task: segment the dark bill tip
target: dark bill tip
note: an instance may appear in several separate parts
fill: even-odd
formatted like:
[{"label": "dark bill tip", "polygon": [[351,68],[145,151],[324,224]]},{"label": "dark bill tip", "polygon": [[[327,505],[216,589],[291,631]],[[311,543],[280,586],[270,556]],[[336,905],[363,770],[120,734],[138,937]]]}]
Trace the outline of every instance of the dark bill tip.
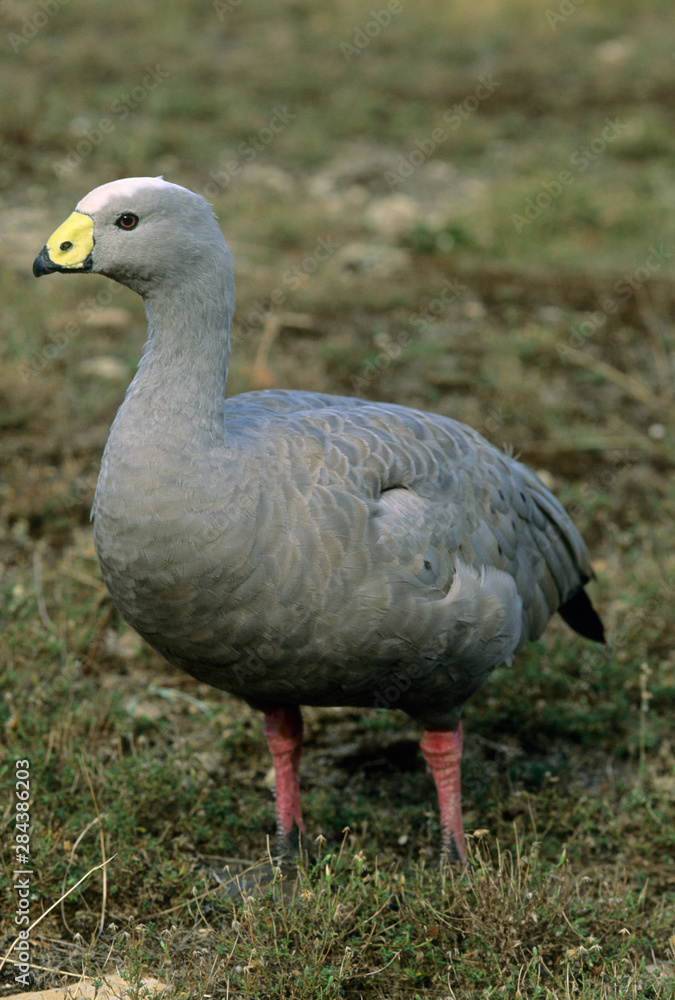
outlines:
[{"label": "dark bill tip", "polygon": [[33,273],[36,278],[53,272],[59,269],[50,259],[48,253],[47,248],[45,245],[36,258],[33,264]]},{"label": "dark bill tip", "polygon": [[45,246],[36,258],[33,264],[33,273],[36,278],[54,272],[69,273],[91,272],[93,263],[91,252],[85,259],[81,265],[73,267],[64,267],[55,263],[50,259],[47,246]]}]

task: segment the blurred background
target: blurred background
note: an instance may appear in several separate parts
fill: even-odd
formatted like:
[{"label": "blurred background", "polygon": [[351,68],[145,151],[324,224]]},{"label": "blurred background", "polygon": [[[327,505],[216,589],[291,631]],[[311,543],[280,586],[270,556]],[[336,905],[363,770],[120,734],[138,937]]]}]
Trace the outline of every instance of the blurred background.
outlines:
[{"label": "blurred background", "polygon": [[[147,328],[140,299],[98,276],[34,282],[30,266],[46,239],[91,188],[119,177],[157,174],[202,193],[212,204],[235,256],[238,301],[229,392],[276,386],[363,396],[439,411],[469,423],[496,444],[518,453],[565,502],[593,554],[598,580],[591,588],[612,640],[602,655],[558,624],[519,657],[514,671],[501,670],[467,708],[466,817],[506,842],[547,829],[552,858],[565,842],[580,872],[624,863],[637,893],[649,880],[653,909],[674,886],[672,825],[675,797],[672,715],[675,706],[673,492],[673,263],[675,259],[675,12],[668,0],[435,0],[321,3],[232,0],[133,3],[129,0],[2,0],[0,135],[0,543],[3,698],[0,707],[10,758],[30,751],[44,766],[35,804],[45,882],[81,874],[99,858],[94,836],[67,865],[67,850],[92,814],[90,789],[71,751],[83,751],[123,869],[116,877],[118,907],[135,913],[175,898],[180,872],[158,887],[154,875],[166,843],[184,854],[256,856],[273,823],[268,764],[256,714],[172,670],[116,619],[98,575],[88,519],[100,458],[112,418],[136,367]],[[310,828],[338,842],[348,822],[370,847],[405,861],[432,850],[437,839],[432,785],[417,756],[414,727],[402,716],[317,710],[309,714],[305,777]],[[74,901],[68,913],[72,928],[90,929],[96,915]],[[169,834],[160,823],[168,795],[182,820]],[[640,946],[666,958],[667,946],[656,932]],[[139,856],[133,830],[146,831]]]}]

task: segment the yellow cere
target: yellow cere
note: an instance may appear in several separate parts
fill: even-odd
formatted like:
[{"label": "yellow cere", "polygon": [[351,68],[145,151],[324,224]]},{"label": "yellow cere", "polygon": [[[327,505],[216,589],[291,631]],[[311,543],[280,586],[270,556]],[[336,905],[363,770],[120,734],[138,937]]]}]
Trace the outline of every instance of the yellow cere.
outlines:
[{"label": "yellow cere", "polygon": [[[74,211],[62,225],[56,229],[47,242],[47,248],[49,256],[52,262],[66,268],[79,268],[94,247],[94,223],[90,216]],[[73,244],[62,251],[61,247],[65,243]]]}]

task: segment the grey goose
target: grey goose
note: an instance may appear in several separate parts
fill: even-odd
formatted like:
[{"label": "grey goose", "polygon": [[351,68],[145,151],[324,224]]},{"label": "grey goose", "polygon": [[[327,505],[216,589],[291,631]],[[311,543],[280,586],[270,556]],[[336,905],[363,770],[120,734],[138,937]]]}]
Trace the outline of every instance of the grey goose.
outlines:
[{"label": "grey goose", "polygon": [[225,398],[234,300],[233,260],[212,211],[201,196],[159,177],[115,180],[91,191],[49,239],[33,265],[36,277],[53,272],[103,274],[142,295],[150,327],[143,355],[109,433],[92,511],[96,549],[104,581],[121,616],[174,665],[262,710],[276,777],[277,848],[283,854],[303,827],[298,772],[302,741],[301,705],[368,707],[394,702],[425,728],[420,745],[437,787],[443,850],[466,859],[460,792],[463,703],[522,645],[540,635],[556,610],[581,635],[604,642],[603,627],[583,588],[593,574],[587,548],[561,505],[529,469],[490,444],[472,429],[450,418],[395,405],[304,391],[258,390]]}]

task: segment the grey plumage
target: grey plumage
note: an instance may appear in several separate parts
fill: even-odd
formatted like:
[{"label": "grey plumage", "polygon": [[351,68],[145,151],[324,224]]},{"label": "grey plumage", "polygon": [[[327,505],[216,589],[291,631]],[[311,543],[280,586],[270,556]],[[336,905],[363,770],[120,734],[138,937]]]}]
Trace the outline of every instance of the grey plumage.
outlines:
[{"label": "grey plumage", "polygon": [[[127,419],[115,421],[105,453],[94,508],[95,539],[104,578],[122,615],[165,656],[202,679],[255,702],[368,705],[391,669],[422,661],[430,668],[414,688],[420,704],[444,700],[450,726],[470,690],[527,639],[539,635],[552,613],[580,583],[581,573],[591,574],[580,545],[571,556],[563,531],[576,542],[574,529],[531,474],[452,421],[391,406],[355,405],[352,399],[268,392],[231,398],[225,408],[228,442],[210,442],[198,462],[187,441],[168,434],[164,421],[154,428],[139,420],[143,438],[133,459],[125,454],[129,437]],[[481,510],[481,501],[496,489],[504,496]],[[558,531],[541,509],[558,514]],[[129,398],[123,410],[137,423]],[[452,587],[457,565],[466,567]]]},{"label": "grey plumage", "polygon": [[[398,406],[306,392],[265,391],[224,398],[234,291],[230,253],[209,208],[199,196],[158,179],[135,179],[104,185],[83,199],[74,215],[92,218],[91,250],[62,250],[65,222],[36,261],[35,272],[90,269],[120,281],[144,295],[150,332],[139,368],[113,424],[103,458],[93,511],[95,543],[104,580],[121,615],[172,663],[268,712],[278,705],[374,705],[394,674],[411,680],[396,704],[432,730],[456,730],[464,701],[520,646],[541,634],[551,615],[568,601],[573,627],[577,594],[593,573],[584,543],[560,504],[531,471],[455,420]],[[138,220],[128,232],[119,222],[125,215]]]}]

